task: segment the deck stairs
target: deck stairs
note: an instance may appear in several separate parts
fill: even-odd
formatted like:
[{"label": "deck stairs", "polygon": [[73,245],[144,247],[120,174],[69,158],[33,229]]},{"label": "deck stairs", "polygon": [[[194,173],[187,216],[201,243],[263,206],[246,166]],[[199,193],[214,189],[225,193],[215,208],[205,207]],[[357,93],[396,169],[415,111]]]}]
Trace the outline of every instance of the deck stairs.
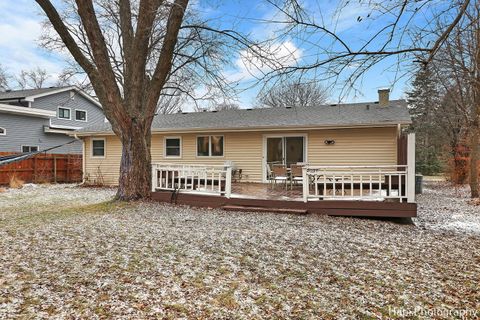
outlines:
[{"label": "deck stairs", "polygon": [[230,211],[252,212],[270,212],[277,213],[298,214],[302,215],[308,213],[308,210],[304,209],[281,208],[259,207],[252,206],[232,205],[226,205],[221,207],[223,210]]}]

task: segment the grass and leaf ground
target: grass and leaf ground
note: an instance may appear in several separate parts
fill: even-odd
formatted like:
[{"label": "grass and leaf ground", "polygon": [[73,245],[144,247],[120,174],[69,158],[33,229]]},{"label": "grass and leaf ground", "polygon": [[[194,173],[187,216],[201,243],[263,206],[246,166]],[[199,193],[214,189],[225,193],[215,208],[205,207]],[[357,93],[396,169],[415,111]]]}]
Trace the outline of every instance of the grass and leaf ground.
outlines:
[{"label": "grass and leaf ground", "polygon": [[[279,214],[226,212],[149,203],[126,204],[109,201],[115,190],[88,189],[69,186],[27,187],[23,190],[0,193],[0,318],[173,318],[224,318],[233,319],[270,318],[350,318],[354,319],[403,318],[393,310],[480,310],[480,238],[477,234],[432,228],[431,212],[419,213],[420,226],[392,221],[310,215],[302,216]],[[443,189],[430,188],[420,200],[420,207],[437,197],[448,203],[449,192],[442,197]],[[421,312],[411,316],[422,318]]]}]

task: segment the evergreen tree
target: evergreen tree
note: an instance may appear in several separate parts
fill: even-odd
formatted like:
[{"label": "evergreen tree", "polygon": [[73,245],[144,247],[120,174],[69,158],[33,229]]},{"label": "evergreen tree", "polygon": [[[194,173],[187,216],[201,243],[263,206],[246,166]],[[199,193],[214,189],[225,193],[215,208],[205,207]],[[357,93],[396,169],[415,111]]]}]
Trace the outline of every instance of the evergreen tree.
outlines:
[{"label": "evergreen tree", "polygon": [[418,172],[428,175],[435,174],[441,171],[442,167],[439,158],[444,142],[445,135],[442,129],[440,114],[441,95],[437,86],[433,73],[427,68],[421,68],[417,73],[412,84],[412,91],[408,92],[408,100],[410,112],[412,116],[412,121],[411,130],[416,133],[416,168]]}]

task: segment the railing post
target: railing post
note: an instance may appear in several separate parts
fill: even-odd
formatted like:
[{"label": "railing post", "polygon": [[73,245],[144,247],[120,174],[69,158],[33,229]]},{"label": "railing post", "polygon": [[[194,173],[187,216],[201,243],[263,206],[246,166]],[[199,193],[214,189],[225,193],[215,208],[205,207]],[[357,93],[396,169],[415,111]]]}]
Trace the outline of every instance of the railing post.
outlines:
[{"label": "railing post", "polygon": [[230,198],[231,194],[232,173],[232,168],[231,166],[227,166],[226,169],[226,179],[225,190],[225,194],[226,198]]},{"label": "railing post", "polygon": [[156,191],[157,183],[157,178],[156,180],[157,173],[156,168],[156,164],[152,164],[151,167],[152,167],[151,178],[151,184],[152,192],[154,192]]},{"label": "railing post", "polygon": [[306,167],[302,167],[302,178],[303,196],[303,201],[306,202],[308,201],[309,191],[309,184],[307,172],[307,168]]},{"label": "railing post", "polygon": [[407,191],[406,189],[407,201],[409,203],[415,203],[415,133],[409,133],[407,141],[407,180],[406,185]]}]

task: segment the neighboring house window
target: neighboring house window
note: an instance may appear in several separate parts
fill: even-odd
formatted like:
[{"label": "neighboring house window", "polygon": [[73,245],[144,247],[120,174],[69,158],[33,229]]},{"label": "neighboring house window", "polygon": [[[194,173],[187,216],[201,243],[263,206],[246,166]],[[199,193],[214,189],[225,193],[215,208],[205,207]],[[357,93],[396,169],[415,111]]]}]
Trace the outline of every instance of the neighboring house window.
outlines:
[{"label": "neighboring house window", "polygon": [[71,110],[68,108],[59,107],[58,110],[58,118],[61,119],[66,119],[70,120],[71,118],[71,113],[70,115]]},{"label": "neighboring house window", "polygon": [[166,136],[164,145],[165,151],[165,157],[181,157],[181,138],[179,137],[167,137]]},{"label": "neighboring house window", "polygon": [[2,135],[6,135],[6,129],[1,127],[0,128],[0,137]]},{"label": "neighboring house window", "polygon": [[78,121],[87,121],[87,112],[83,110],[75,110],[75,120]]},{"label": "neighboring house window", "polygon": [[224,136],[197,136],[197,156],[224,156]]},{"label": "neighboring house window", "polygon": [[22,149],[22,153],[26,153],[39,151],[38,150],[38,146],[22,146],[21,149]]},{"label": "neighboring house window", "polygon": [[92,139],[92,156],[95,157],[105,157],[105,139]]}]

